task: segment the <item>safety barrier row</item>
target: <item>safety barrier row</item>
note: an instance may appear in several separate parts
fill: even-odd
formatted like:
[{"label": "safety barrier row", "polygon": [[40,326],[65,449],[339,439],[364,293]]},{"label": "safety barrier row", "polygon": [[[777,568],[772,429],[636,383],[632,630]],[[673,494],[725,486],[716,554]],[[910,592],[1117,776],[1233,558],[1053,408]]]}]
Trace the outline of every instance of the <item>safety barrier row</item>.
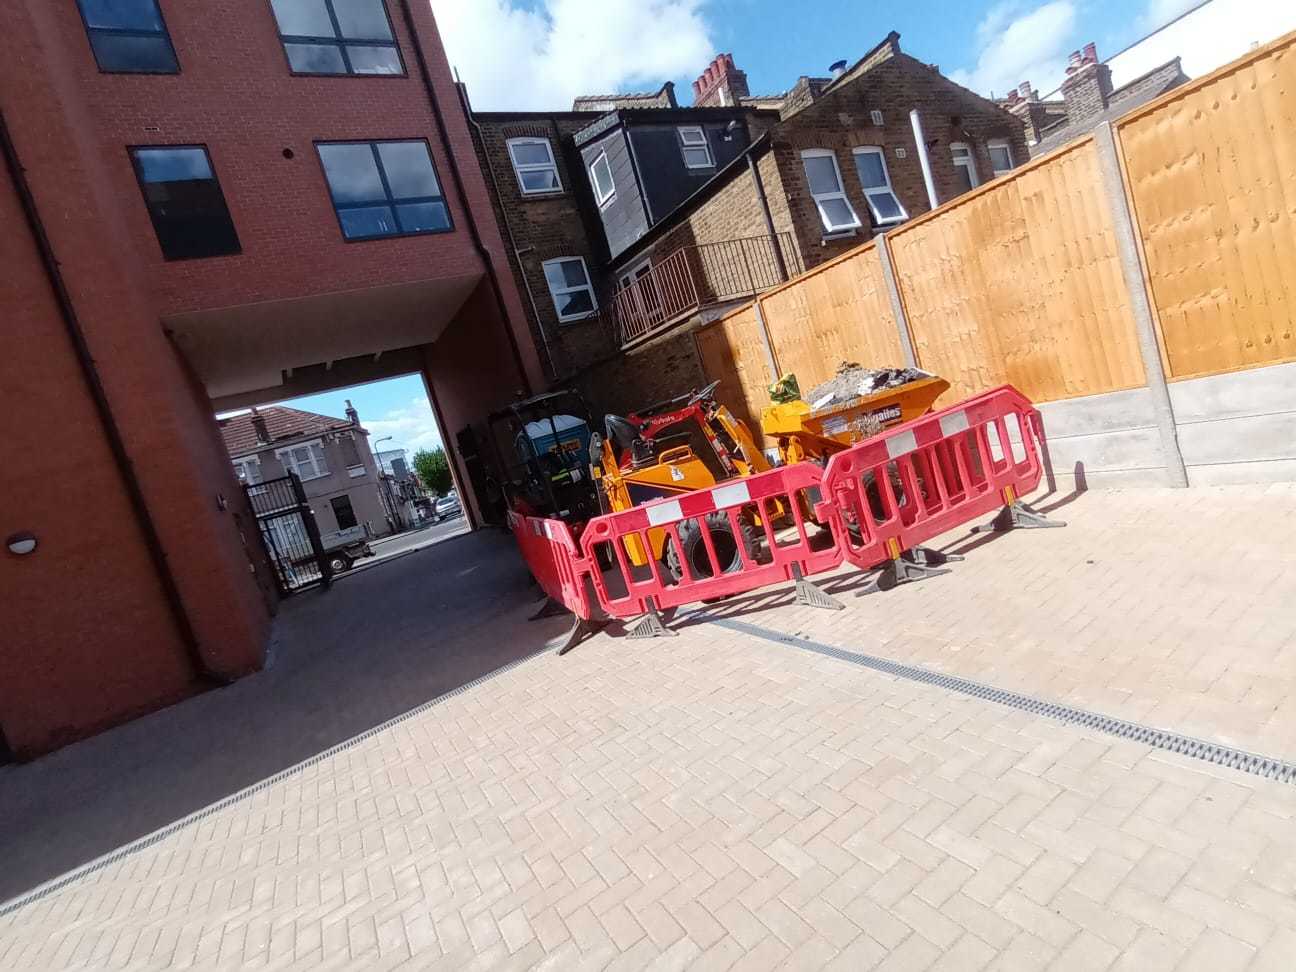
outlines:
[{"label": "safety barrier row", "polygon": [[590,620],[593,614],[585,578],[590,573],[566,523],[558,520],[525,516],[509,511],[508,521],[532,575],[550,600],[563,606],[581,619]]},{"label": "safety barrier row", "polygon": [[[836,568],[843,562],[841,536],[824,536],[808,516],[821,483],[822,469],[812,464],[803,463],[779,468],[703,490],[593,518],[582,533],[581,548],[588,562],[610,564],[610,570],[592,572],[601,607],[612,617],[627,618],[647,613],[653,603],[660,610],[739,594]],[[841,524],[835,516],[823,524],[830,532]],[[776,533],[776,526],[793,526],[795,535],[785,528]]]},{"label": "safety barrier row", "polygon": [[1036,489],[1042,476],[1041,446],[1043,433],[1039,412],[1012,386],[1004,386],[884,432],[831,457],[823,473],[824,491],[847,524],[844,558],[861,569],[874,567],[957,527],[999,509],[1014,507],[1018,497]]},{"label": "safety barrier row", "polygon": [[584,620],[597,613],[614,618],[651,617],[661,633],[658,612],[700,601],[711,601],[795,580],[802,603],[841,606],[804,580],[848,563],[865,570],[890,562],[897,573],[925,569],[912,552],[936,537],[998,509],[1006,518],[1001,525],[1056,525],[1022,509],[1017,498],[1037,488],[1042,476],[1043,429],[1038,411],[1012,386],[1005,386],[884,432],[832,456],[825,467],[804,462],[589,520],[576,542],[565,522],[510,514],[510,522],[530,569],[548,596]]}]

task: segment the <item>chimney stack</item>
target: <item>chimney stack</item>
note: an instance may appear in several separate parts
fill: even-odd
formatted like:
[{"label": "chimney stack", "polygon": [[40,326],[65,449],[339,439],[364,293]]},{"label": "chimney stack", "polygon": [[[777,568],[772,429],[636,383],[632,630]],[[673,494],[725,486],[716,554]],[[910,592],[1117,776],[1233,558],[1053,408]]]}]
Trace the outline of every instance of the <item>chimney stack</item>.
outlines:
[{"label": "chimney stack", "polygon": [[346,400],[346,404],[345,415],[353,426],[359,426],[359,422],[358,413],[350,400]]},{"label": "chimney stack", "polygon": [[254,405],[251,410],[251,421],[256,437],[258,444],[264,445],[268,445],[271,441],[266,422],[264,417]]},{"label": "chimney stack", "polygon": [[741,99],[750,96],[746,74],[737,68],[731,53],[724,53],[716,56],[710,64],[693,84],[694,107],[734,107],[739,105]]},{"label": "chimney stack", "polygon": [[1107,109],[1112,88],[1110,67],[1099,62],[1095,44],[1091,42],[1080,51],[1075,51],[1071,55],[1061,90],[1066,106],[1069,125],[1073,126],[1096,120]]},{"label": "chimney stack", "polygon": [[1027,81],[1010,91],[1007,97],[1007,109],[1023,122],[1028,143],[1039,142],[1040,134],[1048,120],[1044,105],[1040,100],[1038,91]]}]

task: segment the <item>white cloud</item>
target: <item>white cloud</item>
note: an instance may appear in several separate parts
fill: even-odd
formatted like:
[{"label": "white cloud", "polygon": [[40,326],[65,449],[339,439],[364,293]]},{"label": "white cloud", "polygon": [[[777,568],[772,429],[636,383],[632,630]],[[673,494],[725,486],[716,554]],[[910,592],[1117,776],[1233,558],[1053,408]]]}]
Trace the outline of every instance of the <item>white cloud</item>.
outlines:
[{"label": "white cloud", "polygon": [[1160,28],[1187,11],[1200,4],[1203,0],[1149,0],[1147,7],[1140,20],[1144,33]]},{"label": "white cloud", "polygon": [[[1175,57],[1180,57],[1182,68],[1189,77],[1199,77],[1244,54],[1254,46],[1268,42],[1296,28],[1296,4],[1274,0],[1216,0],[1178,20],[1110,60],[1113,84],[1118,87]],[[1185,0],[1150,0],[1145,16],[1148,28],[1160,27],[1192,5]]]},{"label": "white cloud", "polygon": [[[656,88],[667,80],[698,75],[715,54],[702,11],[703,0],[541,0],[531,9],[520,7],[515,0],[432,0],[432,6],[452,66],[458,69],[467,86],[475,109],[486,110],[568,109],[576,95]],[[681,101],[688,102],[692,94],[680,92]]]},{"label": "white cloud", "polygon": [[379,419],[362,419],[362,425],[370,434],[370,446],[388,435],[394,438],[378,446],[379,451],[403,448],[409,451],[408,458],[412,460],[413,454],[422,449],[434,450],[442,445],[433,413],[429,402],[425,397],[413,398],[406,407],[390,410]]},{"label": "white cloud", "polygon": [[978,25],[976,37],[976,61],[974,67],[953,71],[950,75],[956,82],[982,94],[1002,96],[1023,81],[1029,81],[1043,93],[1058,87],[1063,77],[1068,55],[1074,47],[1077,16],[1076,3],[1071,0],[1057,0],[1032,7],[1018,0],[1008,0],[990,9]]}]

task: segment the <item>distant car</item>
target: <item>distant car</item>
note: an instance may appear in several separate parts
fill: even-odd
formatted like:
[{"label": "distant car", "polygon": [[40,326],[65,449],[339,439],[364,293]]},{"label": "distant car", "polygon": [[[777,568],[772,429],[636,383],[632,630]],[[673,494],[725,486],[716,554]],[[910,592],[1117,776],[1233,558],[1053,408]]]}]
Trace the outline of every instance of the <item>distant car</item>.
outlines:
[{"label": "distant car", "polygon": [[455,493],[451,492],[435,501],[433,518],[434,522],[440,522],[461,515],[463,511],[459,499]]}]

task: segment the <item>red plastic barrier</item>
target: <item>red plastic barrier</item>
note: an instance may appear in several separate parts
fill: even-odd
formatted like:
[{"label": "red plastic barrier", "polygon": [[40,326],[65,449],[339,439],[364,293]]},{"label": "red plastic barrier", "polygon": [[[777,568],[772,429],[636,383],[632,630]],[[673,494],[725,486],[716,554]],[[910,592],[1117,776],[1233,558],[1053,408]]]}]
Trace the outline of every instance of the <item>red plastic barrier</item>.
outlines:
[{"label": "red plastic barrier", "polygon": [[[824,470],[824,494],[846,525],[845,558],[860,568],[870,568],[983,515],[1016,503],[1017,497],[1036,488],[1043,472],[1039,446],[1043,438],[1039,412],[1012,386],[1004,386],[884,432],[832,457]],[[1009,420],[1015,418],[1018,433],[1016,445],[1010,435]],[[1014,456],[1016,447],[1023,453],[1020,460]]]},{"label": "red plastic barrier", "polygon": [[[748,592],[759,588],[832,569],[842,564],[844,527],[833,509],[820,502],[813,512],[828,529],[822,532],[806,522],[802,506],[809,491],[821,486],[822,469],[803,463],[724,483],[715,487],[593,518],[582,532],[581,547],[587,564],[605,563],[613,565],[607,576],[598,568],[590,572],[602,608],[612,617],[626,618],[648,613],[650,597],[660,609]],[[654,542],[675,545],[677,577],[653,554]]]},{"label": "red plastic barrier", "polygon": [[591,606],[584,577],[589,574],[588,565],[583,559],[567,524],[557,520],[524,516],[509,511],[508,520],[528,567],[545,594],[554,601],[563,605],[580,618],[590,620],[592,616]]}]

